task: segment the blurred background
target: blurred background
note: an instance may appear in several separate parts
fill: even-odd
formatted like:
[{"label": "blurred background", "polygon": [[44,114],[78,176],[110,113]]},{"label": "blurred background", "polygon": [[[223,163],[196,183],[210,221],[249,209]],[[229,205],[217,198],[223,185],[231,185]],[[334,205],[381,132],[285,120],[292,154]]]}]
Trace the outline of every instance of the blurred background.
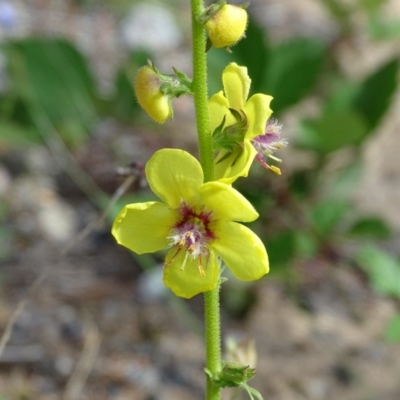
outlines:
[{"label": "blurred background", "polygon": [[[150,58],[163,73],[172,73],[172,65],[191,76],[190,10],[188,1],[84,0],[0,0],[0,331],[2,335],[34,280],[43,276],[42,284],[29,294],[0,359],[0,399],[186,400],[204,398],[202,296],[186,301],[173,297],[162,285],[162,254],[139,257],[116,245],[109,232],[113,217],[124,204],[151,199],[141,167],[157,148],[178,147],[197,154],[192,98],[186,97],[174,100],[175,121],[158,126],[137,106],[131,85],[136,70]],[[400,167],[400,96],[398,88],[400,41],[400,3],[396,0],[252,0],[247,37],[229,52],[213,49],[209,52],[210,95],[222,89],[221,72],[230,61],[247,66],[252,80],[251,93],[263,92],[274,96],[272,108],[290,145],[275,155],[283,159],[281,177],[254,166],[248,179],[239,180],[235,186],[254,204],[261,217],[251,226],[263,239],[270,257],[271,273],[257,283],[245,284],[229,277],[222,290],[223,339],[230,344],[225,358],[240,358],[254,364],[256,343],[257,375],[250,383],[269,400],[395,400],[400,398]],[[113,196],[129,176],[132,183],[122,197]],[[247,394],[225,391],[225,398],[246,399]]]}]

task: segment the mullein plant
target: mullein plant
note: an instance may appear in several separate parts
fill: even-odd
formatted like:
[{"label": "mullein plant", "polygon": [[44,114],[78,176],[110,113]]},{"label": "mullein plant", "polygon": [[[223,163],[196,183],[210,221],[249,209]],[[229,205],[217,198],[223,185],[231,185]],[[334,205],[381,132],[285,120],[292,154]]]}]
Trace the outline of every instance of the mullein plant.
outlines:
[{"label": "mullein plant", "polygon": [[222,271],[226,265],[237,279],[248,282],[259,279],[269,272],[268,255],[263,243],[257,235],[241,223],[254,221],[259,215],[249,201],[231,185],[239,178],[247,176],[253,161],[278,174],[282,173],[279,168],[269,163],[269,159],[281,161],[272,154],[288,143],[281,136],[281,125],[271,117],[271,96],[259,93],[248,98],[251,81],[246,67],[231,63],[224,70],[222,76],[223,89],[209,98],[207,91],[206,53],[209,46],[229,49],[244,36],[248,18],[245,6],[234,6],[222,1],[205,8],[202,0],[191,0],[193,53],[193,79],[176,69],[172,75],[160,73],[151,62],[139,69],[135,78],[134,87],[138,102],[151,118],[161,124],[173,118],[172,100],[176,97],[190,94],[194,99],[198,138],[199,160],[182,149],[161,149],[150,158],[145,167],[146,175],[150,187],[160,200],[126,205],[115,219],[111,232],[118,243],[139,254],[155,252],[166,249],[164,265],[164,283],[177,297],[190,298],[201,293],[205,295],[206,377],[206,400],[220,400],[222,387],[243,387],[251,398],[263,399],[259,392],[246,384],[255,374],[253,366],[221,360],[219,297]]}]

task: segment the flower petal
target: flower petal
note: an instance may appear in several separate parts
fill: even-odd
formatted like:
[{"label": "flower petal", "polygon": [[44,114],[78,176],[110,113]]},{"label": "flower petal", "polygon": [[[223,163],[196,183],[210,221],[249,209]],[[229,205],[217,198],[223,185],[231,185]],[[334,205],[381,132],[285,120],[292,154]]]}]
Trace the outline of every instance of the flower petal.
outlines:
[{"label": "flower petal", "polygon": [[[180,249],[177,254],[177,245],[168,252],[165,262],[164,277],[164,284],[168,287],[178,296],[186,298],[190,298],[200,293],[215,289],[217,285],[219,277],[219,268],[217,259],[214,253],[211,253],[208,261],[202,256],[202,266],[206,276],[202,276],[200,273],[197,259],[193,259],[184,249]],[[185,261],[185,257],[187,256],[186,264]]]},{"label": "flower petal", "polygon": [[[248,176],[249,171],[257,152],[253,145],[252,145],[250,141],[246,140],[245,139],[243,152],[235,162],[235,156],[237,155],[233,154],[220,163],[217,163],[214,168],[214,178],[219,181],[227,184],[231,184],[235,181],[240,177],[244,177]],[[232,165],[233,161],[235,163]]]},{"label": "flower petal", "polygon": [[273,99],[271,96],[262,94],[255,94],[245,103],[244,111],[248,119],[249,124],[246,135],[246,139],[250,140],[257,136],[265,133],[265,130],[267,121],[273,112],[270,108],[270,103]]},{"label": "flower petal", "polygon": [[216,234],[218,239],[212,242],[211,247],[230,269],[236,278],[245,281],[252,281],[260,278],[269,271],[269,265],[267,252],[262,242],[258,236],[248,228],[240,224],[233,222],[227,222],[219,225]]},{"label": "flower petal", "polygon": [[222,78],[225,95],[229,103],[229,107],[234,109],[238,111],[244,110],[244,106],[249,93],[251,81],[250,77],[248,75],[247,68],[239,66],[235,63],[231,63],[224,69]]},{"label": "flower petal", "polygon": [[124,207],[115,220],[112,229],[112,233],[118,243],[139,254],[154,252],[167,247],[169,231],[176,219],[176,213],[163,203],[157,202],[147,202],[145,203],[130,204]]},{"label": "flower petal", "polygon": [[195,158],[185,151],[178,149],[163,149],[156,152],[146,164],[146,175],[151,189],[155,194],[172,208],[176,208],[180,203],[182,199],[188,200],[194,196],[197,192],[199,187],[203,182],[203,172],[200,164]]},{"label": "flower petal", "polygon": [[216,181],[204,183],[200,188],[198,202],[200,204],[204,204],[205,211],[213,211],[212,217],[218,220],[247,222],[254,221],[259,215],[249,201],[235,189],[232,186]]},{"label": "flower petal", "polygon": [[211,129],[212,134],[216,128],[220,125],[225,117],[225,126],[233,125],[236,121],[232,114],[229,110],[229,105],[227,100],[222,91],[220,91],[211,97],[208,102],[209,106],[210,121]]}]

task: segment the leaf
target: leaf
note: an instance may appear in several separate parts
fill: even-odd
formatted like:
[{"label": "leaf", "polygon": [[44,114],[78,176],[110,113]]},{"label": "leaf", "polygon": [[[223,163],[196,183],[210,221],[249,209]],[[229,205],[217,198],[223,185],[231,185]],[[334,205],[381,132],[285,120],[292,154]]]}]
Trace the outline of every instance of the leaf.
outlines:
[{"label": "leaf", "polygon": [[381,239],[389,238],[391,235],[391,230],[387,224],[381,218],[377,217],[364,217],[354,222],[352,226],[348,229],[347,234],[351,236]]},{"label": "leaf", "polygon": [[368,24],[368,29],[369,33],[373,39],[382,41],[394,39],[399,38],[400,34],[400,20],[398,19],[392,20],[388,20],[380,15],[372,13],[369,17]]},{"label": "leaf", "polygon": [[364,165],[360,158],[355,154],[351,162],[334,172],[330,177],[328,188],[328,192],[330,196],[340,198],[347,198],[352,191],[357,185],[360,181],[364,170]]},{"label": "leaf", "polygon": [[397,57],[389,61],[365,79],[362,85],[359,93],[354,102],[354,107],[364,118],[368,125],[369,131],[372,131],[377,125],[389,107],[391,99],[397,88],[397,79],[399,67],[399,62]]},{"label": "leaf", "polygon": [[325,155],[329,153],[345,147],[359,144],[366,137],[368,130],[366,123],[360,115],[351,110],[328,110],[319,119],[303,121],[296,144],[298,147],[311,149],[318,153]]},{"label": "leaf", "polygon": [[83,140],[96,117],[94,82],[86,61],[73,45],[64,39],[29,38],[6,43],[5,47],[10,78],[12,85],[17,97],[23,101],[30,112],[34,123],[44,116],[57,128],[60,124],[69,125],[73,119],[73,125],[79,124],[80,128],[75,130],[81,132],[79,139]]},{"label": "leaf", "polygon": [[389,342],[400,342],[400,314],[398,314],[395,316],[390,320],[385,333],[385,339]]},{"label": "leaf", "polygon": [[291,39],[272,49],[269,56],[267,67],[261,92],[271,94],[274,98],[272,106],[275,113],[279,114],[286,108],[298,102],[309,93],[316,83],[322,68],[325,54],[325,47],[321,41],[310,39]]},{"label": "leaf", "polygon": [[295,256],[296,249],[295,236],[292,231],[284,231],[276,234],[271,238],[267,241],[266,245],[268,252],[270,263],[275,268],[271,272],[279,272],[279,267],[286,267]]},{"label": "leaf", "polygon": [[41,143],[42,140],[38,132],[31,128],[25,127],[21,124],[14,123],[10,121],[6,120],[0,119],[0,146],[8,145],[11,146],[26,146],[31,145],[35,143]]},{"label": "leaf", "polygon": [[351,209],[350,205],[346,202],[341,200],[333,199],[328,199],[314,206],[310,211],[309,218],[312,225],[314,229],[322,238],[326,238],[331,236],[337,226],[341,221],[345,214]]},{"label": "leaf", "polygon": [[400,299],[400,264],[397,259],[386,252],[374,246],[370,245],[363,248],[357,256],[356,260],[360,267],[365,271],[369,278],[372,286],[377,292],[381,294],[394,296]]}]

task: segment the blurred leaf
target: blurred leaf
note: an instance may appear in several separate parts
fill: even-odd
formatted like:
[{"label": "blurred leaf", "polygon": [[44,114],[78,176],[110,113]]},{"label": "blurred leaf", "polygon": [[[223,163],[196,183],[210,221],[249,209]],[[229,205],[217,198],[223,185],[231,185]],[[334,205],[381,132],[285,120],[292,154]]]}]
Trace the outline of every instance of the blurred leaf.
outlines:
[{"label": "blurred leaf", "polygon": [[6,145],[13,146],[24,146],[31,145],[34,143],[41,143],[42,139],[36,130],[25,127],[19,124],[8,121],[9,120],[0,119],[0,145],[2,146]]},{"label": "blurred leaf", "polygon": [[[85,136],[96,116],[94,82],[86,61],[73,45],[62,39],[51,39],[29,38],[7,43],[5,47],[9,72],[12,85],[18,97],[24,101],[31,113],[44,113],[49,120],[56,128],[67,120],[73,120],[81,125],[80,132]],[[37,121],[37,114],[32,120]],[[82,135],[79,139],[83,139]]]},{"label": "blurred leaf", "polygon": [[400,314],[398,314],[395,316],[390,320],[385,333],[385,339],[390,342],[400,342]]},{"label": "blurred leaf", "polygon": [[286,267],[295,256],[295,235],[293,231],[284,231],[277,234],[270,238],[266,244],[267,249],[271,267],[271,272],[277,272],[277,267]]},{"label": "blurred leaf", "polygon": [[341,221],[344,216],[351,208],[350,204],[341,200],[335,199],[327,199],[311,208],[309,216],[311,224],[315,230],[322,238],[326,238],[330,236]]},{"label": "blurred leaf", "polygon": [[394,20],[388,20],[380,15],[378,14],[372,13],[369,17],[368,24],[368,30],[373,39],[378,40],[389,40],[399,38],[400,34],[400,19]]},{"label": "blurred leaf", "polygon": [[342,1],[332,0],[322,0],[322,2],[326,8],[330,13],[339,23],[342,31],[346,32],[350,27],[350,20],[351,10],[347,4],[345,5]]},{"label": "blurred leaf", "polygon": [[296,252],[299,257],[304,258],[311,258],[317,254],[318,250],[318,244],[313,236],[310,235],[305,232],[298,231],[300,232],[296,232],[295,238],[296,244]]},{"label": "blurred leaf", "polygon": [[304,197],[310,194],[314,187],[314,170],[307,170],[303,169],[305,170],[300,170],[295,172],[290,175],[288,179],[289,187],[291,194],[294,194],[300,197]]},{"label": "blurred leaf", "polygon": [[381,218],[377,217],[364,217],[354,222],[347,232],[348,235],[359,237],[367,237],[371,238],[382,239],[389,238],[391,235],[391,230],[385,222]]},{"label": "blurred leaf", "polygon": [[344,147],[360,143],[367,134],[367,126],[362,118],[356,112],[349,110],[329,110],[322,115],[319,119],[304,121],[299,132],[299,137],[297,140],[296,145],[303,148],[307,148],[315,151],[321,154],[326,154],[335,151]]},{"label": "blurred leaf", "polygon": [[353,108],[354,101],[360,90],[360,84],[355,82],[350,82],[349,80],[341,78],[332,78],[332,81],[329,87],[329,91],[328,96],[323,105],[323,113],[345,111]]},{"label": "blurred leaf", "polygon": [[387,0],[358,0],[359,5],[366,11],[370,13],[375,13],[385,4]]},{"label": "blurred leaf", "polygon": [[400,264],[398,260],[386,252],[374,246],[370,245],[363,248],[357,256],[356,261],[368,276],[372,286],[378,293],[386,295],[392,295],[400,298]]},{"label": "blurred leaf", "polygon": [[377,125],[389,107],[392,96],[396,90],[397,86],[397,79],[399,67],[399,62],[397,56],[395,59],[391,60],[382,66],[368,77],[363,83],[360,91],[354,102],[354,107],[364,118],[368,125],[369,130],[372,131]]},{"label": "blurred leaf", "polygon": [[329,184],[327,187],[330,196],[340,198],[338,197],[347,198],[351,194],[353,189],[356,187],[362,176],[364,169],[364,164],[355,153],[354,158],[348,165],[344,166],[333,173],[330,177]]},{"label": "blurred leaf", "polygon": [[281,44],[275,48],[271,49],[263,85],[261,91],[268,94],[272,95],[274,99],[272,106],[274,113],[279,114],[286,108],[298,102],[309,93],[316,83],[322,68],[325,54],[325,46],[319,40],[302,39],[292,39]]}]

